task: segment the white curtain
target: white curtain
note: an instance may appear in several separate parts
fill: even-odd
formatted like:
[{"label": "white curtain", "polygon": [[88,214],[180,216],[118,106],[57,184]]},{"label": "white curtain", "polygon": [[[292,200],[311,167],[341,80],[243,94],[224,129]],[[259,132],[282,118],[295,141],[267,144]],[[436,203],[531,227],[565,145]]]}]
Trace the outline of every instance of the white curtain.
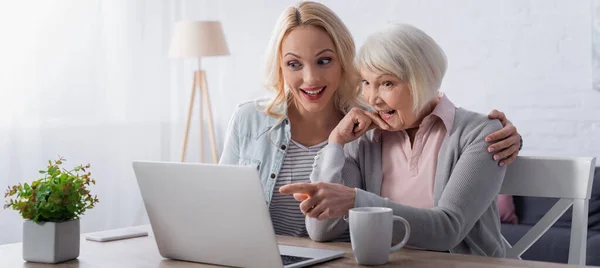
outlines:
[{"label": "white curtain", "polygon": [[[147,218],[131,165],[132,160],[153,160],[178,161],[183,120],[192,71],[185,62],[169,59],[167,55],[172,23],[181,18],[185,3],[181,1],[143,0],[61,0],[57,1],[3,1],[0,5],[0,112],[0,175],[1,203],[5,204],[4,191],[7,186],[39,179],[38,170],[45,168],[49,159],[56,159],[60,155],[67,159],[65,167],[90,163],[92,175],[97,181],[91,192],[99,196],[100,203],[81,218],[82,233],[147,223]],[[0,244],[20,241],[22,218],[14,210],[0,211]]]}]

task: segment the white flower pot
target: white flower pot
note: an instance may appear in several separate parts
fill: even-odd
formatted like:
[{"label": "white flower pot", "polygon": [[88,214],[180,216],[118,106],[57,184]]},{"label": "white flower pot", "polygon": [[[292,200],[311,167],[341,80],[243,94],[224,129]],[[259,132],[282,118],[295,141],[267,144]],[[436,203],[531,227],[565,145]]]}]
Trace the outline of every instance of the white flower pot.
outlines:
[{"label": "white flower pot", "polygon": [[80,244],[80,221],[78,219],[64,222],[50,222],[38,223],[28,220],[24,221],[23,226],[23,251],[23,259],[30,262],[53,263],[57,263],[75,259],[79,256]]}]

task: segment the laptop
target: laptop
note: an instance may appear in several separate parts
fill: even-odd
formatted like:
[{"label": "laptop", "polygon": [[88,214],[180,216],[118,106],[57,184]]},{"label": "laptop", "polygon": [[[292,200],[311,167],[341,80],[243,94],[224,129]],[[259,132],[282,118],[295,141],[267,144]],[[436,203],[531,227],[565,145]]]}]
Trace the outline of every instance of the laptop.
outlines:
[{"label": "laptop", "polygon": [[263,195],[258,173],[255,167],[207,164],[135,161],[133,167],[158,248],[161,256],[170,259],[238,267],[303,267],[323,262],[344,256],[344,252],[310,248],[278,245],[266,203]]}]

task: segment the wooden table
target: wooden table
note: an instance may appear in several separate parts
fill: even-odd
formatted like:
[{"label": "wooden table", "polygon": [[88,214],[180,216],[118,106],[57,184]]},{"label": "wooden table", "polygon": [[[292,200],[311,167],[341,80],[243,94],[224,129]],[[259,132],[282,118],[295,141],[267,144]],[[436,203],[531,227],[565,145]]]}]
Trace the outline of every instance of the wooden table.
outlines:
[{"label": "wooden table", "polygon": [[[174,267],[217,267],[209,265],[164,259],[159,254],[150,226],[141,226],[137,228],[149,231],[151,236],[102,243],[98,242],[88,241],[82,236],[80,254],[78,259],[55,265],[26,262],[22,260],[22,243],[0,245],[0,267],[82,267],[86,268],[97,267],[163,267],[167,268]],[[493,258],[465,255],[403,249],[390,254],[388,265],[376,267],[535,267],[551,268],[568,267],[582,267],[542,262],[524,261],[511,259]],[[277,238],[279,244],[346,251],[345,257],[317,265],[314,267],[357,267],[361,266],[355,262],[350,243],[318,243],[306,238],[279,236]]]}]

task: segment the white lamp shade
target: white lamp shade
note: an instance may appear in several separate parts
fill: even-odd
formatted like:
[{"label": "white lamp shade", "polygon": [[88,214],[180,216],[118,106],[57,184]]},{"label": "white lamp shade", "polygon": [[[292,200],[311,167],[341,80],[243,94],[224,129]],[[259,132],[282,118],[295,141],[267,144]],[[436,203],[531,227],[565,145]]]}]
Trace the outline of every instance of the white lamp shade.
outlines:
[{"label": "white lamp shade", "polygon": [[214,56],[229,55],[229,52],[221,25],[220,21],[178,21],[175,25],[170,47],[169,52],[169,56],[173,58],[184,58],[193,57]]}]

